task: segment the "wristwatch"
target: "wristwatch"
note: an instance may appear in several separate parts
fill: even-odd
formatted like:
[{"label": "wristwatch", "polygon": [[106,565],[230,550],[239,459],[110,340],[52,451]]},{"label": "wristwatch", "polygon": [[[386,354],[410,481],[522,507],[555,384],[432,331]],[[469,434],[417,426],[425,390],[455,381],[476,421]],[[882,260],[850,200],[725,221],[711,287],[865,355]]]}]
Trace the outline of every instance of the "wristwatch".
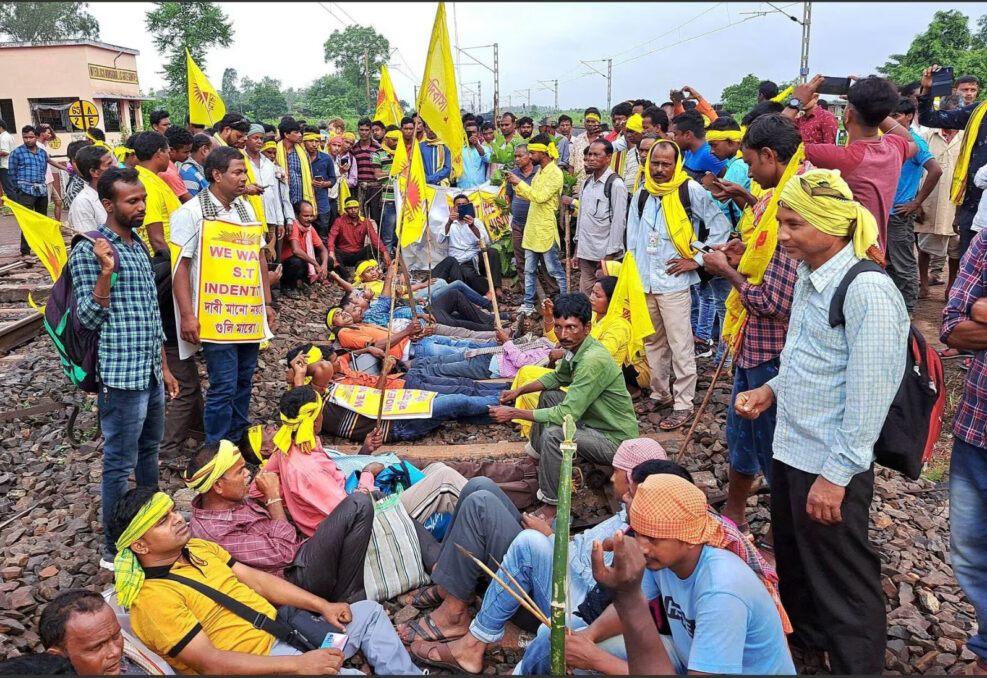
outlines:
[{"label": "wristwatch", "polygon": [[788,107],[797,110],[801,109],[802,103],[799,99],[795,98],[791,98],[787,104]]}]

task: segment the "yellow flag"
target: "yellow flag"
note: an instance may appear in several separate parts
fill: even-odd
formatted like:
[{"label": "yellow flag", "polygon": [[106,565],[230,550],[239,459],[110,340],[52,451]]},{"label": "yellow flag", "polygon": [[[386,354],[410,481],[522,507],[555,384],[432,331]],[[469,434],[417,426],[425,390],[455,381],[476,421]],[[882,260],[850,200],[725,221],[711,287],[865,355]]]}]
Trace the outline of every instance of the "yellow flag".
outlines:
[{"label": "yellow flag", "polygon": [[[394,154],[389,174],[390,177],[395,177],[401,175],[406,178],[409,159],[403,138],[399,140]],[[413,145],[417,145],[418,141],[412,141]],[[403,183],[404,178],[401,179]]]},{"label": "yellow flag", "polygon": [[462,152],[466,139],[460,112],[454,68],[450,48],[444,3],[439,1],[428,52],[423,82],[419,91],[418,112],[420,116],[450,150],[451,154],[453,176],[458,177],[463,173]]},{"label": "yellow flag", "polygon": [[647,304],[642,282],[632,252],[627,252],[618,274],[618,278],[607,314],[618,313],[630,321],[631,327],[631,337],[628,348],[628,359],[632,362],[645,354],[643,340],[655,332]]},{"label": "yellow flag", "polygon": [[194,62],[186,47],[189,106],[189,118],[192,123],[213,125],[225,116],[226,112],[225,105],[204,74]]},{"label": "yellow flag", "polygon": [[60,230],[59,222],[27,208],[4,196],[3,204],[10,208],[27,242],[34,253],[41,261],[51,276],[53,282],[57,280],[67,260],[66,248]]},{"label": "yellow flag", "polygon": [[402,195],[402,205],[397,230],[401,247],[407,247],[417,242],[422,236],[427,225],[428,217],[426,205],[426,177],[419,144],[413,143],[408,175],[406,180],[400,180],[399,185]]},{"label": "yellow flag", "polygon": [[403,114],[392,84],[386,65],[382,65],[381,70],[381,74],[375,115],[375,119],[383,122],[387,125],[391,125],[400,126],[400,122]]}]

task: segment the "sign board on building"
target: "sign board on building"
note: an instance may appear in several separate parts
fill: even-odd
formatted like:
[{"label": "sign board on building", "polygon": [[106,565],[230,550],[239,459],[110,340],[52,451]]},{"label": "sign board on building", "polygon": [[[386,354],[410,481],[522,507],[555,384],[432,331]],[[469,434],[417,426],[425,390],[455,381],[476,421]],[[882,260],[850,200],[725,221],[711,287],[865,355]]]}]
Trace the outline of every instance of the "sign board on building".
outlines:
[{"label": "sign board on building", "polygon": [[87,100],[80,100],[73,103],[68,110],[69,120],[76,129],[87,131],[90,127],[96,127],[99,123],[99,114],[94,104]]},{"label": "sign board on building", "polygon": [[89,77],[93,79],[124,83],[134,84],[138,84],[138,73],[134,71],[99,65],[88,63],[89,73]]}]

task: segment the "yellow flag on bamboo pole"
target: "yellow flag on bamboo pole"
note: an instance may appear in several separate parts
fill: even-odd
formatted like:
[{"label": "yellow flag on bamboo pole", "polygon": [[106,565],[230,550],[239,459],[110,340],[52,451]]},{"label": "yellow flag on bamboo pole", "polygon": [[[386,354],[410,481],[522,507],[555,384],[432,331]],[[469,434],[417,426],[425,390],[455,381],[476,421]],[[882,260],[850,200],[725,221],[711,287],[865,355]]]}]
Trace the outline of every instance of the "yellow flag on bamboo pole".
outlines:
[{"label": "yellow flag on bamboo pole", "polygon": [[401,191],[402,202],[397,231],[401,247],[407,247],[417,242],[422,236],[427,225],[428,217],[426,209],[426,177],[419,144],[413,142],[408,174],[406,180],[399,179],[399,187]]},{"label": "yellow flag on bamboo pole", "polygon": [[460,113],[454,67],[450,47],[444,3],[439,1],[430,42],[422,85],[419,91],[418,112],[420,116],[450,150],[451,154],[453,176],[459,177],[463,173],[462,152],[466,142],[466,137]]},{"label": "yellow flag on bamboo pole", "polygon": [[393,87],[386,65],[382,65],[380,81],[375,114],[375,119],[383,122],[387,125],[392,125],[399,126],[403,113]]},{"label": "yellow flag on bamboo pole", "polygon": [[61,234],[59,222],[25,207],[7,197],[3,197],[3,204],[10,208],[30,248],[41,261],[51,276],[53,282],[57,280],[67,260],[67,254],[65,244]]},{"label": "yellow flag on bamboo pole", "polygon": [[193,60],[186,47],[189,108],[189,121],[194,123],[212,126],[226,115],[226,111],[224,103],[206,77]]}]

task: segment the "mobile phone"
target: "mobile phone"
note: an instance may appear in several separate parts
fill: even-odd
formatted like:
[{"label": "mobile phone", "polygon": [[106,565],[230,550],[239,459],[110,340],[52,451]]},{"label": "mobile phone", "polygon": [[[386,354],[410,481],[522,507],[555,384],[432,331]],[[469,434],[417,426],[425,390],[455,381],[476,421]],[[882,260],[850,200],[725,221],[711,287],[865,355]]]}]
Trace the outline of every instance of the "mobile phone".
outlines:
[{"label": "mobile phone", "polygon": [[930,89],[932,97],[943,97],[948,96],[952,93],[954,73],[953,67],[943,67],[932,73],[932,84]]},{"label": "mobile phone", "polygon": [[709,252],[713,251],[711,247],[702,242],[698,241],[691,242],[691,247],[696,250],[704,252]]},{"label": "mobile phone", "polygon": [[348,640],[348,635],[344,633],[329,632],[326,635],[319,649],[334,648],[343,651]]},{"label": "mobile phone", "polygon": [[463,205],[457,205],[458,217],[461,221],[465,216],[470,216],[475,218],[475,211],[474,206],[470,203]]},{"label": "mobile phone", "polygon": [[850,77],[834,77],[824,76],[822,84],[816,90],[818,94],[840,95],[844,95],[848,93],[850,87],[851,81]]},{"label": "mobile phone", "polygon": [[316,180],[320,181],[324,181],[323,177],[319,175],[315,175],[317,176],[312,177]]}]

